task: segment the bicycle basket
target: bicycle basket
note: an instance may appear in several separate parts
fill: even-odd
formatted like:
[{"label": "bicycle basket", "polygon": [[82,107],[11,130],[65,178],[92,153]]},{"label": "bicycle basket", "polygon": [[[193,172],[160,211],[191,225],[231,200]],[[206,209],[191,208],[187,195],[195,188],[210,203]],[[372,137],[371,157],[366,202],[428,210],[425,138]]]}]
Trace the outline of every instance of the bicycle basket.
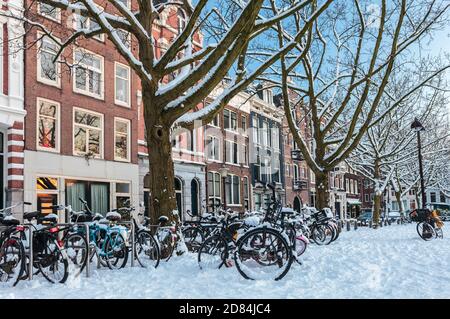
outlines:
[{"label": "bicycle basket", "polygon": [[321,221],[325,220],[329,218],[327,215],[326,211],[322,210],[323,211],[320,211],[316,213],[312,214],[313,218],[317,220],[315,221]]},{"label": "bicycle basket", "polygon": [[416,209],[411,212],[410,215],[411,220],[415,222],[420,222],[425,221],[429,218],[431,213],[429,210],[425,209]]}]

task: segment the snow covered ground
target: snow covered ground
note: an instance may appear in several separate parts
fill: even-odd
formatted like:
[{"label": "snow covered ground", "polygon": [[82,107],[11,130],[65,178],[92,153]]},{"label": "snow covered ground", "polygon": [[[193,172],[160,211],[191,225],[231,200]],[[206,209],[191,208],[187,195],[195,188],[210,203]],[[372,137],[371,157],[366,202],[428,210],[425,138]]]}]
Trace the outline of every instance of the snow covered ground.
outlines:
[{"label": "snow covered ground", "polygon": [[280,282],[264,281],[249,281],[242,278],[234,267],[226,269],[203,271],[198,268],[195,254],[173,258],[168,262],[162,262],[157,269],[127,268],[114,271],[104,269],[94,270],[91,278],[80,277],[71,279],[65,284],[52,285],[39,276],[30,282],[22,282],[15,288],[0,286],[0,298],[171,298],[411,298],[450,298],[450,226],[448,222],[444,228],[444,239],[425,242],[417,235],[414,224],[403,226],[397,225],[374,230],[361,228],[356,231],[343,232],[338,240],[329,246],[319,246],[310,245],[305,253],[302,266],[294,264],[287,276]]}]

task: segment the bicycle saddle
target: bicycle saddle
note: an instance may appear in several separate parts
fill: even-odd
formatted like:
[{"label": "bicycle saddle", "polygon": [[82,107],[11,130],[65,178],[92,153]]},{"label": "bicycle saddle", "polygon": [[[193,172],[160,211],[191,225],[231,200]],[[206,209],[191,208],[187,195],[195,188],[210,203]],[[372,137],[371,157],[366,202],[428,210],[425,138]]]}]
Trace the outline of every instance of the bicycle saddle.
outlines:
[{"label": "bicycle saddle", "polygon": [[121,219],[121,215],[119,213],[112,211],[114,212],[110,212],[106,214],[106,219],[109,221],[120,221]]},{"label": "bicycle saddle", "polygon": [[164,216],[160,216],[158,220],[158,221],[160,224],[164,224],[168,222],[169,220],[169,218],[168,217],[163,215]]},{"label": "bicycle saddle", "polygon": [[51,213],[51,214],[46,215],[39,219],[43,223],[57,223],[58,221],[58,216],[56,215]]},{"label": "bicycle saddle", "polygon": [[40,211],[34,211],[32,212],[28,212],[24,213],[23,218],[29,221],[30,221],[35,218],[36,218],[40,215]]},{"label": "bicycle saddle", "polygon": [[0,218],[0,222],[2,225],[9,226],[15,226],[20,224],[20,221],[16,218],[12,216],[8,216],[1,219]]}]

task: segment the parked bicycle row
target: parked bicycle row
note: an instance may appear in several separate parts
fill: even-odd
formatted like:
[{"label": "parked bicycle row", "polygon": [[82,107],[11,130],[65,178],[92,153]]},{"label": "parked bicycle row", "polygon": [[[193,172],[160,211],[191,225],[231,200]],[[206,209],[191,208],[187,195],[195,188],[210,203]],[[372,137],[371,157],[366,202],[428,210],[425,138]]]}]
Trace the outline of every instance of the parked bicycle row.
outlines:
[{"label": "parked bicycle row", "polygon": [[[40,274],[53,283],[65,283],[70,273],[80,275],[90,263],[116,270],[125,267],[128,261],[136,262],[143,268],[157,268],[161,260],[168,261],[175,253],[182,254],[186,249],[198,254],[198,261],[201,268],[213,268],[229,267],[234,264],[242,276],[248,279],[254,279],[262,277],[278,280],[285,276],[294,260],[300,263],[299,258],[305,251],[310,240],[318,245],[328,245],[339,237],[339,226],[325,211],[317,212],[307,208],[298,213],[289,208],[283,208],[280,201],[276,200],[274,185],[268,184],[273,193],[271,201],[265,213],[248,213],[241,219],[238,214],[222,210],[215,214],[205,214],[195,221],[180,223],[178,213],[174,212],[175,222],[171,222],[167,216],[160,216],[157,225],[150,225],[150,220],[130,205],[111,211],[105,216],[91,212],[86,201],[80,198],[83,208],[80,212],[74,212],[70,206],[52,206],[55,211],[64,211],[69,220],[67,224],[59,224],[57,214],[43,214],[38,211],[23,213],[23,222],[12,216],[11,212],[22,203],[0,210],[0,281],[17,285],[20,280],[25,280]],[[127,216],[129,220],[124,221],[123,216]]]},{"label": "parked bicycle row", "polygon": [[290,208],[284,208],[279,200],[275,196],[275,184],[265,185],[272,190],[272,197],[267,209],[264,213],[256,212],[248,213],[241,219],[238,214],[228,211],[219,211],[219,214],[205,214],[196,221],[184,222],[182,229],[183,236],[189,250],[198,253],[198,262],[201,269],[228,267],[235,265],[241,275],[247,279],[257,279],[261,278],[279,280],[287,274],[294,260],[300,264],[299,258],[305,251],[310,240],[319,245],[327,245],[336,240],[339,236],[340,229],[327,210],[318,212],[305,207],[300,214]]}]

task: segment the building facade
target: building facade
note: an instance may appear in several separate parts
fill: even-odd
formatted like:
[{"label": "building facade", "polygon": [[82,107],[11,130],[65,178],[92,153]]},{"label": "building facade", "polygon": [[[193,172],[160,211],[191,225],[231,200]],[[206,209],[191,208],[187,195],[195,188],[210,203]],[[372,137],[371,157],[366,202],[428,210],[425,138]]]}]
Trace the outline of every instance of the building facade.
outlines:
[{"label": "building facade", "polygon": [[[125,200],[130,199],[137,205],[139,189],[137,153],[138,111],[138,96],[139,82],[123,58],[104,35],[95,36],[89,39],[80,38],[75,45],[66,48],[58,61],[54,61],[58,46],[54,41],[33,27],[26,35],[25,42],[31,46],[25,52],[25,108],[27,112],[25,123],[25,200],[33,203],[33,208],[46,212],[52,211],[49,207],[55,204],[71,205],[76,211],[82,208],[79,198],[87,199],[92,211],[104,214],[110,210],[122,205]],[[76,13],[68,13],[34,2],[29,2],[31,9],[30,15],[35,22],[40,23],[51,29],[55,38],[64,39],[67,35],[68,29],[74,28],[70,31],[94,27],[93,22]],[[134,39],[129,38],[126,44],[132,48]],[[64,61],[70,62],[73,66],[69,70]]]},{"label": "building facade", "polygon": [[[0,166],[0,207],[3,208],[19,202],[23,201],[24,181],[24,119],[26,112],[24,109],[24,74],[23,51],[20,50],[23,44],[23,25],[19,20],[0,15],[0,48],[1,52],[0,57]],[[11,0],[0,9],[7,15],[14,16],[19,15],[23,6],[23,2],[18,0]]]}]

